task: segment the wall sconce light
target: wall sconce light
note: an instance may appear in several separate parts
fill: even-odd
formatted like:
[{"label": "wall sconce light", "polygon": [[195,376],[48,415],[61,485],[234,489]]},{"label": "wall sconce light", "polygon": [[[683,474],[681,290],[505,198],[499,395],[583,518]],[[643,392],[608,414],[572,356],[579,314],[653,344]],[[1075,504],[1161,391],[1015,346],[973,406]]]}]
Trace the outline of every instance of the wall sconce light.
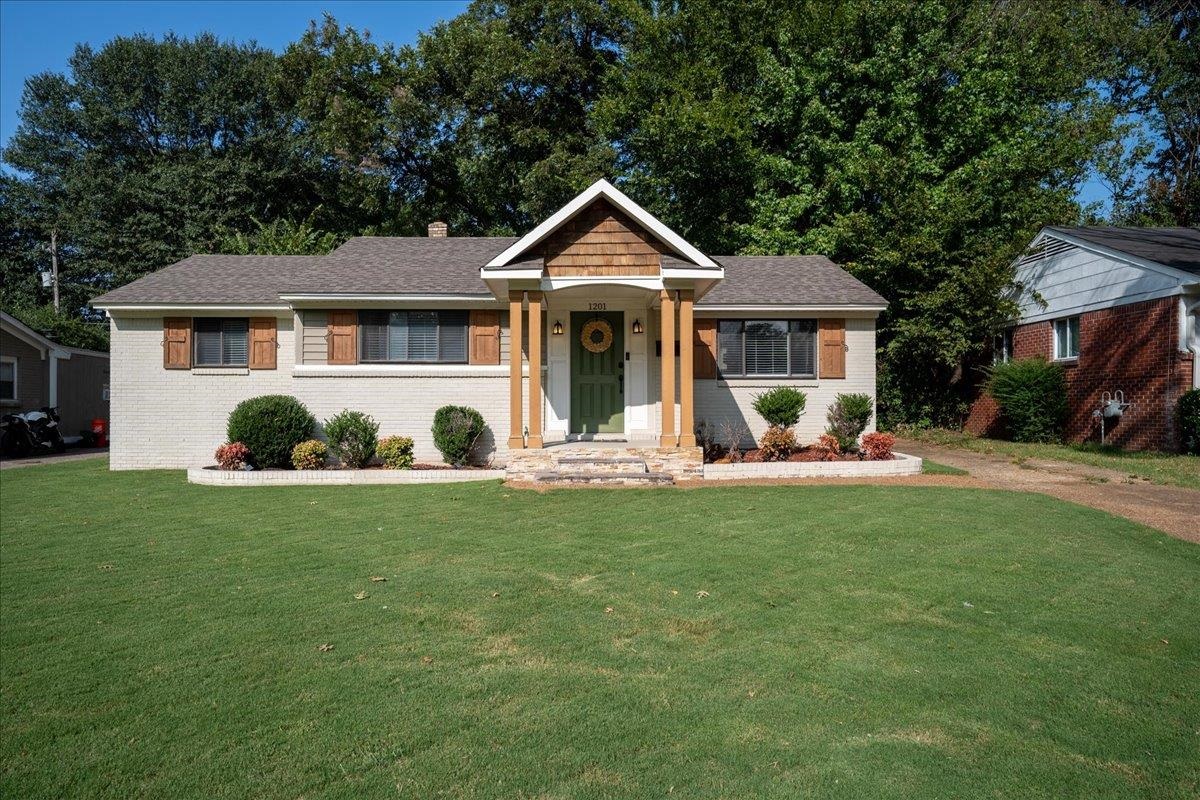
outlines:
[{"label": "wall sconce light", "polygon": [[632,325],[632,334],[642,334],[644,331],[644,329],[640,319],[635,319]]},{"label": "wall sconce light", "polygon": [[563,326],[561,321],[556,320],[554,324],[552,329],[553,335],[562,335],[564,331]]}]

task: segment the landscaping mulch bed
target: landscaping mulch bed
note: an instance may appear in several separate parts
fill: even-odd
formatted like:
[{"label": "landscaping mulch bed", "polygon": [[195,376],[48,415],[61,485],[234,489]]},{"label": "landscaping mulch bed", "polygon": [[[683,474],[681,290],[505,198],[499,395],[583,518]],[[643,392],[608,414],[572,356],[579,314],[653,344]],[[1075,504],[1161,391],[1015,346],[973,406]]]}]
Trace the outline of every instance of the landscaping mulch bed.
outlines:
[{"label": "landscaping mulch bed", "polygon": [[[790,456],[783,461],[792,462],[856,461],[862,460],[858,454],[840,454],[832,458],[828,457],[828,451],[815,447],[804,447],[792,452]],[[759,448],[743,451],[741,458],[735,461],[726,455],[707,463],[727,464],[732,463],[760,463],[765,460]]]}]

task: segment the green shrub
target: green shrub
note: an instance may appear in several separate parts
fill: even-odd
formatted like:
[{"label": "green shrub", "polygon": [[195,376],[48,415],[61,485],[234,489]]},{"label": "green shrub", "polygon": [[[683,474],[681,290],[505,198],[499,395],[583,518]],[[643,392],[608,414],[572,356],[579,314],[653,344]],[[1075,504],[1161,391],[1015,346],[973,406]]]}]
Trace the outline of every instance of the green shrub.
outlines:
[{"label": "green shrub", "polygon": [[469,407],[447,405],[439,408],[435,414],[432,430],[435,445],[442,454],[445,461],[454,467],[460,467],[467,463],[472,449],[486,427],[482,416],[475,410]]},{"label": "green shrub", "polygon": [[838,394],[827,414],[828,429],[827,433],[834,436],[838,441],[840,448],[843,452],[854,452],[858,447],[858,439],[869,423],[873,410],[872,398],[868,394],[857,393],[853,394]]},{"label": "green shrub", "polygon": [[414,461],[413,453],[414,443],[412,437],[396,436],[389,436],[379,440],[376,448],[376,452],[387,469],[412,469]]},{"label": "green shrub", "polygon": [[1013,440],[1019,442],[1060,442],[1067,409],[1067,396],[1065,374],[1061,365],[1049,362],[1040,356],[997,364],[991,369],[987,383],[987,391],[999,405],[1003,419]]},{"label": "green shrub", "polygon": [[1183,452],[1200,455],[1200,389],[1192,389],[1182,395],[1176,406],[1178,428]]},{"label": "green shrub", "polygon": [[359,411],[344,410],[324,422],[324,429],[330,450],[346,468],[356,469],[364,467],[375,454],[379,426],[372,417]]},{"label": "green shrub", "polygon": [[298,470],[319,470],[325,466],[329,447],[323,442],[316,439],[311,439],[300,443],[293,450],[291,458],[293,467]]},{"label": "green shrub", "polygon": [[753,408],[769,425],[787,428],[796,424],[806,405],[806,394],[792,387],[780,386],[755,396]]},{"label": "green shrub", "polygon": [[227,437],[230,442],[242,442],[249,448],[254,464],[260,468],[288,468],[291,464],[290,459],[293,450],[297,444],[311,437],[315,420],[304,405],[293,397],[284,395],[267,395],[248,399],[239,404],[230,414],[227,424]]}]

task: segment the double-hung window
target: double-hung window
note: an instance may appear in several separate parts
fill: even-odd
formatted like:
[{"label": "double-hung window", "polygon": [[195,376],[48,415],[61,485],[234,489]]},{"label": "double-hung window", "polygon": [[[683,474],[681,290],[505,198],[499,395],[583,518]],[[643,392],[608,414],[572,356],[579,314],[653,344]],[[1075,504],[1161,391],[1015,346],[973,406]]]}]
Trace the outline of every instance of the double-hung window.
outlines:
[{"label": "double-hung window", "polygon": [[1078,316],[1054,320],[1054,333],[1053,356],[1055,360],[1078,359],[1080,351],[1080,320]]},{"label": "double-hung window", "polygon": [[1008,363],[1013,357],[1013,328],[1008,328],[1001,333],[996,335],[993,342],[993,364]]},{"label": "double-hung window", "polygon": [[196,318],[194,322],[194,365],[202,367],[212,366],[219,367],[248,367],[249,345],[248,318]]},{"label": "double-hung window", "polygon": [[768,376],[791,377],[816,377],[816,320],[808,319],[790,320],[721,320],[718,324],[718,369],[721,377],[747,377]]},{"label": "double-hung window", "polygon": [[362,311],[359,316],[360,361],[368,363],[466,363],[468,359],[468,312],[464,311]]}]

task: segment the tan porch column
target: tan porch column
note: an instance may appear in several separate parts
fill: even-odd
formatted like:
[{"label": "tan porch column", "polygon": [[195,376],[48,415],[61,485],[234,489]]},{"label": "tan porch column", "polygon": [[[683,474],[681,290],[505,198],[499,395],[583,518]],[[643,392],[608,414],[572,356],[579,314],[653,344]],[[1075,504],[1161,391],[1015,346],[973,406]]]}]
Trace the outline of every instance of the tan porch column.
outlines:
[{"label": "tan porch column", "polygon": [[675,432],[675,334],[674,293],[663,289],[660,294],[660,329],[662,354],[660,371],[661,385],[661,426],[660,447],[675,447],[679,444]]},{"label": "tan porch column", "polygon": [[508,441],[509,449],[524,449],[522,407],[522,337],[523,291],[509,291],[510,357],[510,435]]},{"label": "tan porch column", "polygon": [[693,403],[694,399],[693,370],[694,363],[693,350],[693,308],[694,292],[690,290],[680,290],[679,295],[680,380],[680,425],[679,446],[684,447],[696,446]]},{"label": "tan porch column", "polygon": [[539,448],[543,447],[542,412],[542,390],[541,373],[542,355],[541,351],[542,341],[542,316],[541,316],[543,293],[539,291],[529,291],[528,295],[529,361],[530,379],[529,402],[529,425],[528,448]]}]

